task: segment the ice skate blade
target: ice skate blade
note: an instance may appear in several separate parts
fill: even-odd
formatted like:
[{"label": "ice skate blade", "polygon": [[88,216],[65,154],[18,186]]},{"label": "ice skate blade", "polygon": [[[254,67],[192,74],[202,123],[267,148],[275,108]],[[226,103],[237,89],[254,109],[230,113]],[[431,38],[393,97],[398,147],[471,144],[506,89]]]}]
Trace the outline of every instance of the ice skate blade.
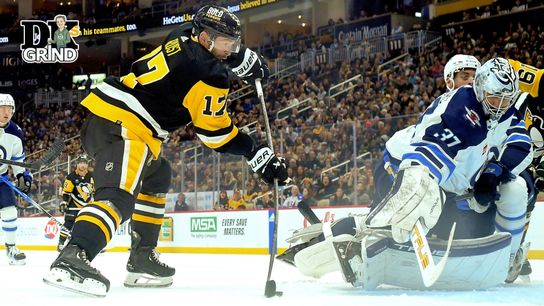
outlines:
[{"label": "ice skate blade", "polygon": [[44,283],[62,289],[76,293],[88,296],[95,297],[105,297],[107,292],[106,286],[104,284],[93,279],[86,278],[81,282],[77,282],[71,279],[69,272],[65,270],[57,268],[53,268],[43,279]]},{"label": "ice skate blade", "polygon": [[9,265],[16,266],[21,266],[26,265],[26,260],[9,260]]},{"label": "ice skate blade", "polygon": [[149,274],[144,273],[140,273],[128,272],[127,276],[124,282],[124,287],[135,288],[157,288],[168,287],[173,284],[173,277],[156,277]]}]

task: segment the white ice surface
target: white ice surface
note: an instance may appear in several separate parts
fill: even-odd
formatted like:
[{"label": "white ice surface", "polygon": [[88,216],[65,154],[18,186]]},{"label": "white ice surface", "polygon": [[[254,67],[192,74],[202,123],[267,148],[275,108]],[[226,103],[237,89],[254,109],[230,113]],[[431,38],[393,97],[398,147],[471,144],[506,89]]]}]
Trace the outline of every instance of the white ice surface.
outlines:
[{"label": "white ice surface", "polygon": [[264,293],[269,257],[262,255],[213,255],[191,254],[163,254],[160,259],[176,267],[173,286],[168,288],[150,289],[124,288],[123,283],[125,275],[125,266],[128,254],[124,253],[105,253],[98,256],[92,263],[111,281],[111,288],[106,298],[91,298],[62,290],[43,284],[42,278],[58,253],[45,251],[27,251],[27,266],[9,266],[5,254],[0,254],[0,305],[13,306],[39,305],[56,306],[94,306],[109,305],[122,306],[151,305],[155,306],[224,305],[250,305],[254,306],[267,305],[283,306],[287,305],[306,306],[326,305],[331,306],[374,305],[378,306],[393,305],[397,306],[418,305],[444,306],[449,305],[544,305],[544,261],[532,261],[533,271],[530,284],[519,282],[483,291],[419,291],[394,288],[383,288],[373,291],[366,291],[354,288],[342,281],[339,271],[320,279],[315,279],[303,276],[293,267],[279,261],[275,261],[272,279],[276,281],[278,289],[284,293],[283,297],[265,298]]}]

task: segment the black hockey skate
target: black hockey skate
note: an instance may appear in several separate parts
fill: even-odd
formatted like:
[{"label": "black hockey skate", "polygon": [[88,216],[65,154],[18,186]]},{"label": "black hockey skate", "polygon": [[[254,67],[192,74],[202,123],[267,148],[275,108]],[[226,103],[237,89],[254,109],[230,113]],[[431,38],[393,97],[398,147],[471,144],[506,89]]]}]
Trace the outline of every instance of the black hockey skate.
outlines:
[{"label": "black hockey skate", "polygon": [[304,243],[298,244],[288,249],[281,254],[277,256],[276,255],[276,259],[283,261],[294,266],[295,266],[294,258],[297,253],[302,250],[308,247],[310,245],[309,241]]},{"label": "black hockey skate", "polygon": [[528,259],[526,259],[522,266],[522,268],[520,272],[520,277],[523,277],[528,278],[529,276],[532,272],[532,268],[530,263]]},{"label": "black hockey skate", "polygon": [[109,290],[110,284],[109,280],[102,275],[98,270],[91,266],[85,251],[81,249],[76,245],[68,244],[62,251],[57,259],[52,263],[49,274],[42,279],[46,284],[71,291],[97,297],[104,297]]},{"label": "black hockey skate", "polygon": [[6,252],[9,262],[10,265],[25,265],[26,263],[26,255],[18,249],[15,245],[16,244],[9,244],[5,244],[6,248]]},{"label": "black hockey skate", "polygon": [[159,260],[160,253],[153,247],[149,246],[140,246],[141,236],[136,232],[132,230],[132,239],[130,256],[126,266],[128,274],[124,282],[125,287],[137,287],[148,288],[167,287],[173,284],[173,280],[172,276],[175,274],[175,268],[169,266]]},{"label": "black hockey skate", "polygon": [[345,281],[351,283],[355,287],[361,287],[362,283],[361,281],[362,277],[361,272],[362,274],[361,267],[363,261],[361,257],[361,242],[350,240],[347,241],[333,241],[333,246],[340,264]]}]

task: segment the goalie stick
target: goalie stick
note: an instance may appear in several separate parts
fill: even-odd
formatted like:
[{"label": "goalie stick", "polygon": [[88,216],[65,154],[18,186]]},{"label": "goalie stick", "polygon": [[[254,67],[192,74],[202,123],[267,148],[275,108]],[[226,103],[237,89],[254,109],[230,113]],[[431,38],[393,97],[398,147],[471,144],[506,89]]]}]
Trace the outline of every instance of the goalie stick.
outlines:
[{"label": "goalie stick", "polygon": [[29,203],[45,214],[52,220],[61,228],[65,230],[68,234],[69,237],[70,235],[70,230],[65,227],[63,223],[62,223],[52,215],[44,208],[39,204],[33,200],[26,194],[20,190],[10,181],[6,177],[2,176],[0,176],[0,181],[4,183],[14,191],[22,197]]},{"label": "goalie stick", "polygon": [[[265,287],[265,296],[268,298],[275,296],[282,296],[283,292],[277,290],[275,281],[271,279],[271,277],[275,256],[277,249],[277,233],[278,223],[279,201],[279,192],[278,183],[277,179],[274,179],[275,200],[274,213],[274,221],[272,242],[272,246],[270,252],[270,256],[269,265],[266,284]],[[260,100],[266,129],[267,141],[270,148],[273,152],[273,144],[270,126],[267,113],[261,81],[260,79],[255,80],[255,85],[258,97]]]},{"label": "goalie stick", "polygon": [[40,170],[44,166],[48,165],[60,155],[64,149],[64,141],[61,139],[56,139],[48,150],[41,158],[30,163],[10,160],[4,159],[0,159],[0,164],[13,165],[18,166],[33,170]]}]

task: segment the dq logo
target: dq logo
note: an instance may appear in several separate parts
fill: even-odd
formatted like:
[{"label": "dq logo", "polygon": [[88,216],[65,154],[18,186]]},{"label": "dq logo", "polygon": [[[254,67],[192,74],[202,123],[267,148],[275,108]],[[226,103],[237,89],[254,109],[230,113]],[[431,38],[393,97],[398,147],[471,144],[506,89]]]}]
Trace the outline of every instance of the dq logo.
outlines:
[{"label": "dq logo", "polygon": [[54,239],[59,232],[59,227],[53,220],[49,220],[44,229],[46,239]]},{"label": "dq logo", "polygon": [[79,47],[73,38],[81,35],[78,20],[67,20],[66,15],[57,15],[54,19],[46,22],[39,20],[21,20],[20,24],[23,28],[23,44],[20,45],[23,60],[28,63],[71,63],[77,60]]}]

